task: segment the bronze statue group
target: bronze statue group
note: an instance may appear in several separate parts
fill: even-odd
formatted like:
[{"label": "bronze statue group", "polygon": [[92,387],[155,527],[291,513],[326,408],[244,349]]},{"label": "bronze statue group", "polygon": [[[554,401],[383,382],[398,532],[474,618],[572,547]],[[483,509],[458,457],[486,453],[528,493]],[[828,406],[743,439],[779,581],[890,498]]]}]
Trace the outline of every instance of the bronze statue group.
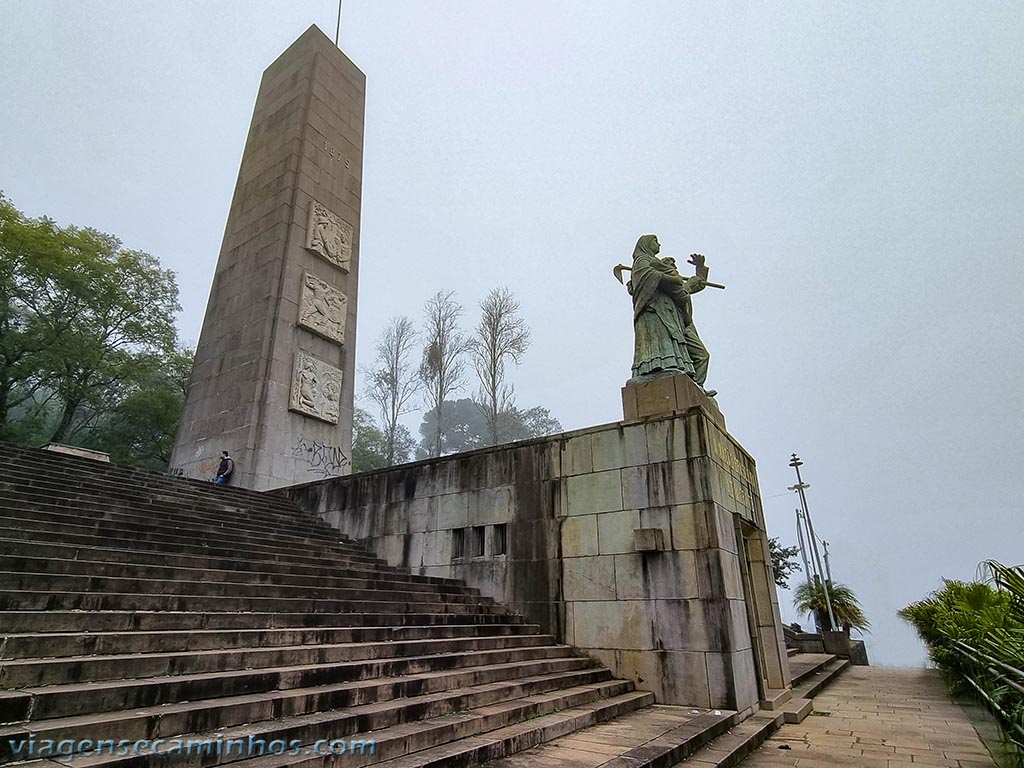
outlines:
[{"label": "bronze statue group", "polygon": [[[708,372],[709,354],[694,325],[691,295],[709,286],[724,287],[707,281],[708,271],[701,254],[693,254],[689,262],[696,267],[696,275],[687,277],[680,274],[673,257],[658,258],[661,247],[656,235],[645,235],[640,237],[634,249],[630,280],[627,285],[632,296],[634,312],[635,346],[630,385],[666,376],[686,374],[711,397],[718,393],[704,388]],[[616,267],[616,276],[620,275],[624,266]]]}]

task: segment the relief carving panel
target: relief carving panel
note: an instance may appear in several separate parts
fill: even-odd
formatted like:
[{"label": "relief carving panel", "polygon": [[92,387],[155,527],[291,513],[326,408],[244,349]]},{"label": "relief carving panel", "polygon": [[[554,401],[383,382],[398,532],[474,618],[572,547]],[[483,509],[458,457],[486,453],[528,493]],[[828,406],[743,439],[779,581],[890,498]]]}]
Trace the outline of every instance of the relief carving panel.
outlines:
[{"label": "relief carving panel", "polygon": [[303,274],[303,282],[299,305],[298,325],[340,344],[344,343],[347,307],[348,299],[341,291],[308,272]]},{"label": "relief carving panel", "polygon": [[312,251],[346,272],[350,269],[351,256],[354,236],[353,226],[318,202],[311,201],[307,231],[306,248]]},{"label": "relief carving panel", "polygon": [[289,409],[332,424],[338,424],[343,371],[299,350],[296,354],[290,396]]}]

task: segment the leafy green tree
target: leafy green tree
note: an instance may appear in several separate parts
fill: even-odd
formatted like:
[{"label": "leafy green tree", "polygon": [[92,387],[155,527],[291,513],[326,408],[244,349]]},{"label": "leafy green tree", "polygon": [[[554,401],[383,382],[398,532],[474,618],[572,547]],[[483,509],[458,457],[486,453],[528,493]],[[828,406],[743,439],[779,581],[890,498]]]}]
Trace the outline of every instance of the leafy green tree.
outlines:
[{"label": "leafy green tree", "polygon": [[538,405],[525,410],[513,409],[505,414],[508,421],[504,428],[507,442],[529,439],[546,435],[560,433],[563,429],[559,421],[551,415],[549,410]]},{"label": "leafy green tree", "polygon": [[7,438],[25,433],[24,425],[12,424],[12,416],[50,422],[48,439],[55,441],[86,440],[120,403],[152,374],[153,359],[174,355],[176,335],[172,317],[179,308],[174,273],[161,269],[155,257],[141,251],[125,249],[117,238],[91,229],[57,226],[50,218],[27,219],[0,194],[0,427]]},{"label": "leafy green tree", "polygon": [[[118,239],[90,230],[72,231],[75,244],[59,267],[66,271],[64,285],[53,282],[50,289],[66,293],[60,302],[74,313],[74,322],[57,336],[45,355],[50,384],[63,405],[51,440],[60,441],[70,434],[77,418],[87,423],[101,413],[111,410],[110,394],[124,381],[142,381],[148,373],[148,355],[173,354],[176,337],[174,314],[179,308],[176,283],[172,272],[160,269],[156,258],[144,252],[123,249]],[[45,312],[45,307],[38,307],[35,312]]]},{"label": "leafy green tree", "polygon": [[100,422],[85,442],[86,446],[107,451],[114,462],[131,464],[159,471],[167,469],[184,405],[193,359],[193,351],[186,349],[146,360],[150,369],[141,379]]},{"label": "leafy green tree", "polygon": [[383,433],[374,423],[371,415],[363,409],[355,407],[353,417],[352,468],[353,473],[368,471],[387,467],[386,442]]},{"label": "leafy green tree", "polygon": [[774,580],[777,586],[784,589],[789,587],[789,578],[794,572],[802,570],[796,559],[800,549],[796,546],[790,547],[782,547],[777,537],[773,537],[768,540]]},{"label": "leafy green tree", "polygon": [[[446,455],[475,449],[486,446],[484,435],[487,431],[487,423],[484,414],[470,398],[461,398],[457,400],[444,400],[441,410],[443,423],[439,425],[437,415],[439,409],[433,408],[425,412],[419,429],[421,440],[417,449],[417,458],[421,459],[439,455]],[[438,434],[441,440],[439,452],[437,442]]]},{"label": "leafy green tree", "polygon": [[[490,427],[486,413],[472,399],[462,398],[455,401],[445,401],[442,410],[444,423],[438,431],[436,408],[425,412],[419,431],[422,439],[417,450],[417,458],[427,458],[434,455],[436,434],[440,431],[443,436],[440,454],[445,455],[472,450],[490,445]],[[508,436],[508,441],[523,440],[561,431],[561,425],[545,408],[538,406],[525,410],[514,409],[503,415],[502,433]]]},{"label": "leafy green tree", "polygon": [[45,290],[45,264],[52,262],[60,244],[56,228],[50,220],[27,220],[0,192],[0,438],[13,439],[25,434],[25,426],[12,423],[12,411],[23,420],[30,413],[34,419],[39,419],[41,402],[36,401],[36,394],[45,381],[45,371],[41,356],[54,341],[55,322],[71,320],[68,316],[42,317],[31,309],[31,305],[39,302]]},{"label": "leafy green tree", "polygon": [[[870,625],[853,591],[848,586],[827,581],[827,586],[833,614],[844,631],[849,632],[852,628],[863,632],[868,630]],[[829,627],[827,604],[823,585],[819,578],[798,586],[794,593],[794,605],[801,612],[815,615],[819,627]]]},{"label": "leafy green tree", "polygon": [[392,456],[394,465],[410,461],[415,444],[412,436],[404,425],[398,424],[394,434],[394,440],[390,443],[385,433],[375,423],[372,416],[366,411],[358,407],[354,409],[353,426],[352,465],[353,473],[385,468],[392,465]]}]

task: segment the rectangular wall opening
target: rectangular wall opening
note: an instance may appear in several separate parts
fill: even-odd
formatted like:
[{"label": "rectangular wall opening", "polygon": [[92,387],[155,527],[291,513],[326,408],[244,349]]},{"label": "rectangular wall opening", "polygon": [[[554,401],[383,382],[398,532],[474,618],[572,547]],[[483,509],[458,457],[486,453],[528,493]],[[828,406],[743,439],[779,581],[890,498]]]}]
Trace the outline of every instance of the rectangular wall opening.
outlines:
[{"label": "rectangular wall opening", "polygon": [[460,529],[452,529],[452,560],[465,558],[465,529],[458,528]]},{"label": "rectangular wall opening", "polygon": [[476,526],[471,529],[470,545],[471,547],[470,556],[474,558],[483,557],[485,553],[485,537],[486,527],[482,526]]},{"label": "rectangular wall opening", "polygon": [[507,548],[507,524],[497,524],[494,526],[493,541],[493,555],[497,556],[506,554]]}]

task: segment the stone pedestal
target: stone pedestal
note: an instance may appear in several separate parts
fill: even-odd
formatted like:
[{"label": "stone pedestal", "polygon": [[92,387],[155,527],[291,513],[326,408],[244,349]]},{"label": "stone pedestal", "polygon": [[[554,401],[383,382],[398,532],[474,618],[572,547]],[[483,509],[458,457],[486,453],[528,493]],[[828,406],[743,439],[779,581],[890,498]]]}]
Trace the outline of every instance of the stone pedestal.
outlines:
[{"label": "stone pedestal", "polygon": [[726,428],[725,419],[715,399],[709,397],[686,375],[665,377],[637,384],[628,384],[622,388],[623,414],[626,422],[649,418],[684,413],[694,407],[703,408],[714,422],[724,430]]},{"label": "stone pedestal", "polygon": [[316,26],[310,28],[265,71],[259,90],[212,287],[183,416],[171,460],[171,470],[190,477],[213,478],[221,450],[229,450],[236,461],[234,484],[260,490],[349,473],[351,455],[365,76]]},{"label": "stone pedestal", "polygon": [[[625,394],[640,402],[633,420],[281,490],[346,534],[362,541],[390,563],[427,575],[462,579],[544,627],[562,641],[595,658],[664,703],[748,711],[790,684],[788,666],[753,458],[725,431],[720,412],[699,390],[700,402],[687,406],[693,382],[668,380],[649,383]],[[650,415],[667,402],[667,413]],[[467,546],[478,535],[481,547]]]}]

